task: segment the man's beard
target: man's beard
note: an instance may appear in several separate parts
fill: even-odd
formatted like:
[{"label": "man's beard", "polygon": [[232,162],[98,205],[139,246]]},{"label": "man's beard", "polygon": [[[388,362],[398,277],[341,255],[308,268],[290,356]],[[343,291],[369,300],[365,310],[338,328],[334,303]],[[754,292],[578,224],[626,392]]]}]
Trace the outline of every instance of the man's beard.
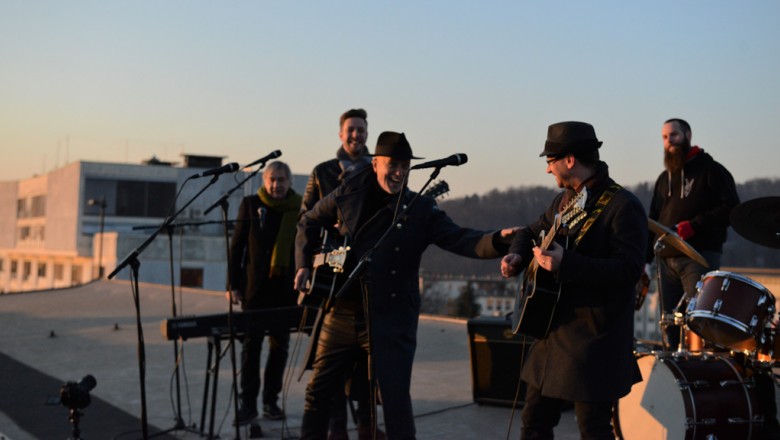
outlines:
[{"label": "man's beard", "polygon": [[682,168],[685,162],[691,147],[689,139],[685,139],[679,144],[674,144],[674,153],[664,149],[664,165],[667,170],[674,173],[679,172]]}]

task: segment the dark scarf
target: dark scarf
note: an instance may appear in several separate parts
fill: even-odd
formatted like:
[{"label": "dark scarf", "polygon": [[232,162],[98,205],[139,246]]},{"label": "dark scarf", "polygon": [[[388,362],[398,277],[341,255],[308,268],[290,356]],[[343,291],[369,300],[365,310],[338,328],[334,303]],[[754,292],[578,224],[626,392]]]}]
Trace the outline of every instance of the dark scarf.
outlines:
[{"label": "dark scarf", "polygon": [[284,199],[275,199],[270,196],[264,187],[260,186],[257,193],[262,203],[274,210],[282,213],[281,221],[272,253],[271,261],[270,276],[285,274],[289,266],[296,233],[297,221],[302,201],[302,197],[290,189],[287,195]]},{"label": "dark scarf", "polygon": [[368,148],[364,146],[363,150],[358,157],[354,158],[347,153],[342,146],[336,151],[336,156],[339,161],[339,165],[341,169],[341,173],[339,177],[339,181],[343,181],[349,174],[353,173],[371,163],[371,158],[368,154]]}]

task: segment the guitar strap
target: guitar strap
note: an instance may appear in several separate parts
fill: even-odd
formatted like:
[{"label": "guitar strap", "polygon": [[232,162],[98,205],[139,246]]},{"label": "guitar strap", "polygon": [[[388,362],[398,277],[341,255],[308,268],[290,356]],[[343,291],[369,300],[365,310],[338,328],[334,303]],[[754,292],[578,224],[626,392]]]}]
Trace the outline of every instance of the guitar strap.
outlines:
[{"label": "guitar strap", "polygon": [[612,183],[602,194],[580,230],[578,235],[574,243],[574,247],[576,247],[598,217],[613,198],[616,193],[622,189],[622,186],[616,183]]}]

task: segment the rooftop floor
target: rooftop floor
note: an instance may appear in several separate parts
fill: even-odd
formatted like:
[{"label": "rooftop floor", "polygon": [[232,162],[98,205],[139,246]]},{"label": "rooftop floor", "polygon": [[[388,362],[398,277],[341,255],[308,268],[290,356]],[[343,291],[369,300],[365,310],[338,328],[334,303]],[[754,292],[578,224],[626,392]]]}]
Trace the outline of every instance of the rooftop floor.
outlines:
[{"label": "rooftop floor", "polygon": [[[90,393],[93,402],[84,408],[79,424],[82,437],[88,439],[142,439],[142,395],[136,310],[129,282],[102,281],[72,289],[0,296],[0,440],[17,440],[68,438],[74,426],[68,419],[69,410],[58,401],[60,386],[69,381],[79,381],[89,373],[97,379],[97,385]],[[519,438],[519,409],[513,413],[512,407],[474,403],[467,325],[465,321],[423,317],[419,328],[417,353],[413,374],[412,393],[418,439],[488,439]],[[201,439],[211,430],[221,438],[236,438],[236,429],[232,427],[231,374],[230,350],[226,350],[219,373],[214,424],[201,422],[206,365],[207,345],[205,338],[194,338],[180,343],[177,357],[173,342],[165,340],[160,329],[161,322],[172,315],[172,295],[169,287],[141,284],[139,300],[145,355],[145,396],[149,435],[175,427],[176,411],[175,363],[180,358],[180,387],[182,422],[191,429],[173,431],[155,438]],[[308,341],[306,334],[295,333],[291,341],[291,361],[283,403],[288,416],[285,422],[259,419],[266,438],[297,438],[301,421],[305,384],[311,372],[298,381],[300,359]],[[222,293],[188,289],[175,293],[178,315],[205,315],[227,312],[227,302]],[[572,411],[565,411],[555,437],[563,440],[579,438]],[[241,429],[239,438],[249,438],[248,429]]]}]

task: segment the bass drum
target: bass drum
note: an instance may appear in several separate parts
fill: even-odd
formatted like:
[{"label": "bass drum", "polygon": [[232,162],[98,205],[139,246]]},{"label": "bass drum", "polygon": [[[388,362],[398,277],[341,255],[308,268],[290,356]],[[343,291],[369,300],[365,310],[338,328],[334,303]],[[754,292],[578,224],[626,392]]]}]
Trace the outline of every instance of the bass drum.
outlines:
[{"label": "bass drum", "polygon": [[761,420],[752,385],[745,380],[744,369],[729,358],[711,355],[701,356],[673,356],[669,353],[644,355],[637,360],[644,380],[634,385],[630,393],[619,401],[615,413],[615,429],[620,439],[629,440],[667,439],[671,440],[722,439],[751,439]]}]

